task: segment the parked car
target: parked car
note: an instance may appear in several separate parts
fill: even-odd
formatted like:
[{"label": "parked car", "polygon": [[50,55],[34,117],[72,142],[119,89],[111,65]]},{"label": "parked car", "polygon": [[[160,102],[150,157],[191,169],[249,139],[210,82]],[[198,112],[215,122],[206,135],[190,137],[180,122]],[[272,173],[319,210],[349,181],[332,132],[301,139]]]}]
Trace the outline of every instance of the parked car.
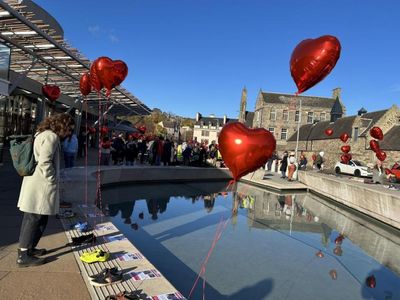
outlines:
[{"label": "parked car", "polygon": [[334,169],[336,174],[340,174],[340,173],[353,175],[359,177],[363,176],[366,177],[372,177],[372,170],[358,161],[354,160],[351,160],[346,164],[342,162],[337,162]]}]

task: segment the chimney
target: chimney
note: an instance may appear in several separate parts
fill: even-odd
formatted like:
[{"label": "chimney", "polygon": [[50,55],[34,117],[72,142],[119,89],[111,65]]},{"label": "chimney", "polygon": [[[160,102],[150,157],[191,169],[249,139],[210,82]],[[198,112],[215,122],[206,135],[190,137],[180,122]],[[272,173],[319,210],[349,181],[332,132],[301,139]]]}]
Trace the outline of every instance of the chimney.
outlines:
[{"label": "chimney", "polygon": [[225,114],[223,117],[223,124],[225,125],[227,120],[227,116]]},{"label": "chimney", "polygon": [[332,90],[333,94],[332,92],[332,98],[334,99],[338,98],[340,102],[341,100],[341,88],[339,87]]},{"label": "chimney", "polygon": [[358,116],[362,116],[363,114],[367,113],[367,111],[363,106],[358,112]]}]

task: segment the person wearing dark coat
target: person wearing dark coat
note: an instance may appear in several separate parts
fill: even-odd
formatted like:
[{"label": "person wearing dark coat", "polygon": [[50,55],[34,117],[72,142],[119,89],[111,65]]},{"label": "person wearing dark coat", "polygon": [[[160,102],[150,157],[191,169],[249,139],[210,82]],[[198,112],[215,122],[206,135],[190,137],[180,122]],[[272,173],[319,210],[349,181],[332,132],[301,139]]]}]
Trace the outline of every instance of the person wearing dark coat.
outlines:
[{"label": "person wearing dark coat", "polygon": [[162,161],[164,165],[164,166],[169,165],[170,165],[171,161],[171,156],[172,148],[171,141],[170,143],[169,139],[166,139],[163,145],[162,157]]},{"label": "person wearing dark coat", "polygon": [[285,151],[281,162],[280,170],[282,175],[281,178],[286,178],[286,172],[288,164],[288,153],[289,152]]}]

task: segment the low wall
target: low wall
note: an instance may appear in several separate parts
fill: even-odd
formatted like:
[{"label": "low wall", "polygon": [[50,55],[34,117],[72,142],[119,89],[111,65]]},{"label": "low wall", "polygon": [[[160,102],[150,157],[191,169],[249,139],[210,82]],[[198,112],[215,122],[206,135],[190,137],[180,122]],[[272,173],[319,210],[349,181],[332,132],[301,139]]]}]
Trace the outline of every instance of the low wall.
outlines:
[{"label": "low wall", "polygon": [[378,185],[370,185],[359,182],[355,182],[330,175],[308,171],[299,171],[299,181],[307,185],[309,189],[359,211],[392,226],[400,229],[400,193],[397,191],[387,190]]}]

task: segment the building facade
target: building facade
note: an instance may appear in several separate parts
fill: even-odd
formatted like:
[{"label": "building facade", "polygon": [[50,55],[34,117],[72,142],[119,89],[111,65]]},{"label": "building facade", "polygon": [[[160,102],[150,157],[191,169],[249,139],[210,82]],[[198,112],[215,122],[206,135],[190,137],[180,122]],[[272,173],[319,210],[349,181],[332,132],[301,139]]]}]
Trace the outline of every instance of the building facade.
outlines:
[{"label": "building facade", "polygon": [[[299,151],[303,151],[310,163],[313,152],[316,154],[324,150],[325,167],[332,168],[340,159],[342,153],[340,148],[344,145],[350,145],[351,149],[350,153],[355,160],[358,160],[366,164],[374,164],[376,161],[375,153],[369,148],[369,141],[372,139],[368,131],[375,126],[382,128],[384,139],[379,142],[380,148],[386,152],[387,157],[384,163],[385,168],[393,165],[395,161],[400,161],[400,109],[394,104],[390,109],[368,113],[362,108],[358,113],[358,115],[345,117],[338,119],[334,122],[325,121],[314,124],[306,124],[301,127],[299,133]],[[293,134],[288,140],[287,147],[288,150],[294,150],[296,147],[297,134]],[[347,143],[343,143],[339,138],[342,133],[347,133],[350,137]],[[327,136],[324,131],[328,128],[332,128],[333,132],[332,136]]]},{"label": "building facade", "polygon": [[[241,122],[247,123],[248,119],[252,118],[252,128],[264,128],[270,131],[275,137],[277,141],[277,149],[282,150],[286,148],[288,138],[297,131],[298,125],[313,124],[317,122],[335,120],[341,117],[345,114],[345,107],[342,102],[341,97],[341,89],[336,87],[333,91],[332,98],[308,96],[298,96],[287,94],[264,92],[260,90],[258,94],[255,108],[254,115],[250,116],[246,110],[247,102],[247,92],[243,88],[240,109],[239,118]],[[300,101],[302,105],[300,110]]]},{"label": "building facade", "polygon": [[221,130],[224,125],[231,122],[237,122],[237,119],[229,119],[225,114],[223,118],[214,117],[216,116],[212,115],[208,117],[203,117],[200,113],[196,113],[196,121],[194,125],[193,138],[195,141],[208,144],[213,142],[218,143],[218,137]]}]

